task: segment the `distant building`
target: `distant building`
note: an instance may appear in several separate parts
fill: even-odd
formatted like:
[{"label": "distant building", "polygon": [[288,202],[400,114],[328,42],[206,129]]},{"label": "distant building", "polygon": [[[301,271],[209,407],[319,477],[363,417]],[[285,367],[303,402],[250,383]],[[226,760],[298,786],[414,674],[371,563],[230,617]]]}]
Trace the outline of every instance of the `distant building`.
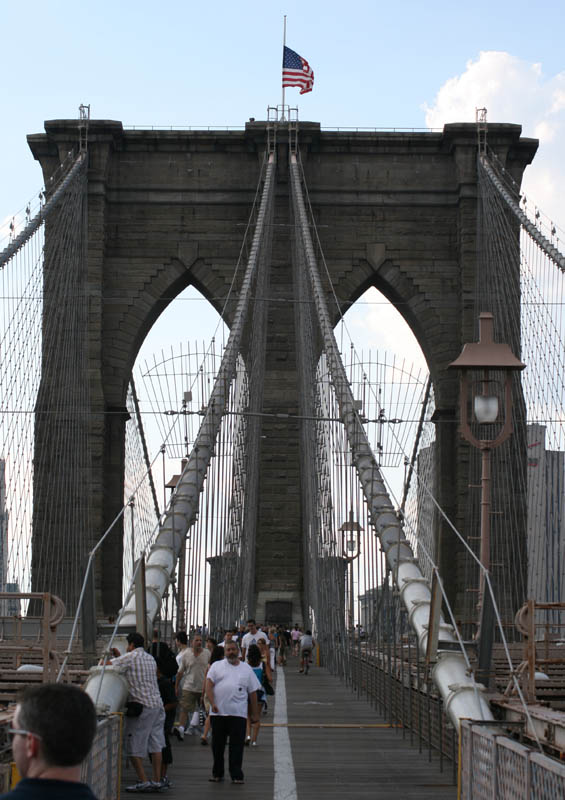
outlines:
[{"label": "distant building", "polygon": [[360,616],[360,625],[368,638],[372,638],[378,634],[381,638],[386,639],[390,637],[394,638],[401,629],[401,604],[397,595],[393,594],[390,585],[381,585],[367,590],[364,594],[359,596]]},{"label": "distant building", "polygon": [[358,597],[360,613],[360,624],[363,629],[370,632],[373,626],[373,623],[378,606],[378,598],[383,588],[380,586],[368,590]]},{"label": "distant building", "polygon": [[565,452],[546,450],[546,428],[542,424],[527,425],[528,462],[528,596],[539,602],[565,602]]},{"label": "distant building", "polygon": [[[0,458],[0,591],[18,593],[20,592],[20,587],[18,583],[9,583],[7,579],[8,573],[8,560],[9,556],[8,537],[8,527],[9,515],[6,504],[5,460]],[[12,616],[21,614],[21,607],[19,599],[15,598],[12,600],[5,600],[0,602],[0,615],[5,616]]]},{"label": "distant building", "polygon": [[[5,615],[10,616],[19,616],[21,613],[21,602],[19,598],[10,599],[5,602],[5,609],[6,607]],[[20,592],[20,587],[18,583],[7,583],[5,591],[16,594]]]}]

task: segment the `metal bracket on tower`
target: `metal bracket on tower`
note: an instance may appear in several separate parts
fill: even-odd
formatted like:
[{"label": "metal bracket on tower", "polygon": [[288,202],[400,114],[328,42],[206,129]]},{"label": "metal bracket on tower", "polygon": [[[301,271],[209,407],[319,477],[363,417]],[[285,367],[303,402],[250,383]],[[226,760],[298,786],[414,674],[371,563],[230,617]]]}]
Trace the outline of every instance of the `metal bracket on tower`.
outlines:
[{"label": "metal bracket on tower", "polygon": [[79,140],[80,152],[86,152],[88,140],[88,129],[90,118],[90,105],[81,104],[79,107],[79,123],[78,127],[79,131]]},{"label": "metal bracket on tower", "polygon": [[273,107],[269,106],[267,110],[267,155],[269,156],[275,152],[276,146],[277,129],[278,119],[278,107]]},{"label": "metal bracket on tower", "polygon": [[487,132],[488,128],[487,121],[487,108],[476,108],[476,120],[478,140],[478,149],[480,155],[486,155],[487,139]]},{"label": "metal bracket on tower", "polygon": [[289,147],[290,153],[296,154],[298,145],[298,108],[292,108],[286,105],[285,106],[268,107],[267,124],[267,150],[269,155],[275,151],[277,142],[277,132],[282,126],[286,126],[288,130],[289,140]]},{"label": "metal bracket on tower", "polygon": [[288,120],[289,142],[289,150],[291,154],[296,154],[298,149],[298,108],[288,108]]}]

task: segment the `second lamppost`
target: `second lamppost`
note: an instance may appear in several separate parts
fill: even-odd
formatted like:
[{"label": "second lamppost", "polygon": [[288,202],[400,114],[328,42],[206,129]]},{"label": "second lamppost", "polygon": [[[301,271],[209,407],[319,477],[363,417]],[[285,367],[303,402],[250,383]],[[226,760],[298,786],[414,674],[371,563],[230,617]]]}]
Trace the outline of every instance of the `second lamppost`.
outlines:
[{"label": "second lamppost", "polygon": [[[448,366],[460,370],[460,434],[482,453],[481,480],[480,556],[482,567],[480,578],[479,595],[480,620],[477,638],[483,639],[482,632],[492,639],[492,624],[484,625],[486,610],[490,596],[486,586],[485,573],[490,571],[491,561],[491,541],[490,530],[491,508],[491,470],[490,453],[508,439],[512,432],[512,373],[524,369],[525,365],[513,354],[509,344],[493,342],[493,315],[489,312],[482,312],[479,316],[479,342],[465,344],[460,356]],[[481,426],[498,424],[498,432],[488,438],[482,434],[483,429],[476,436],[471,427],[472,421]],[[483,667],[490,659],[490,652],[483,656]],[[471,416],[468,411],[470,399],[474,408]],[[481,630],[488,627],[488,632]]]},{"label": "second lamppost", "polygon": [[342,535],[342,552],[345,563],[349,565],[349,624],[350,634],[353,635],[354,627],[354,585],[353,562],[360,556],[361,548],[361,541],[360,537],[362,529],[358,522],[354,520],[353,510],[349,511],[349,519],[341,525],[339,529]]}]

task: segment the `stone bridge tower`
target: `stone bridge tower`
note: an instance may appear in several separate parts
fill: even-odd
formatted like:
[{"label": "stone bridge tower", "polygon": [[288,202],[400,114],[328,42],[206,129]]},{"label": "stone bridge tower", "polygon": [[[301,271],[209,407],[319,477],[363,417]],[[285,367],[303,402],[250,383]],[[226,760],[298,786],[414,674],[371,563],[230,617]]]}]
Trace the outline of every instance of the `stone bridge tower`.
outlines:
[{"label": "stone bridge tower", "polygon": [[[88,278],[90,301],[88,328],[91,469],[88,480],[93,512],[89,541],[95,542],[122,506],[126,390],[136,355],[151,326],[172,299],[192,284],[220,311],[220,298],[226,297],[267,142],[265,122],[249,122],[244,130],[206,131],[124,130],[120,121],[90,121],[88,187]],[[456,379],[445,367],[458,355],[464,342],[473,339],[477,214],[476,130],[473,124],[447,124],[442,133],[341,132],[323,131],[318,123],[300,123],[299,142],[310,197],[335,291],[343,307],[356,301],[369,286],[376,286],[398,309],[418,339],[431,371],[436,398],[437,484],[440,504],[456,523],[462,523],[467,489],[466,451],[455,426],[458,391]],[[293,602],[293,618],[301,618],[302,556],[299,439],[298,428],[269,420],[262,450],[256,573],[256,614],[263,616],[266,602],[279,599]],[[277,303],[269,311],[267,370],[263,410],[290,413],[298,411],[296,362],[292,304]],[[287,146],[281,142],[278,155],[276,225],[270,293],[280,299],[293,299],[289,234]],[[47,177],[78,139],[77,121],[56,120],[45,122],[45,133],[28,136],[29,145]],[[538,144],[522,137],[520,125],[488,125],[489,144],[518,183]],[[121,606],[121,540],[116,535],[103,550],[96,581],[100,610],[109,615]],[[461,589],[456,544],[440,526],[437,534],[443,578],[452,599]]]}]

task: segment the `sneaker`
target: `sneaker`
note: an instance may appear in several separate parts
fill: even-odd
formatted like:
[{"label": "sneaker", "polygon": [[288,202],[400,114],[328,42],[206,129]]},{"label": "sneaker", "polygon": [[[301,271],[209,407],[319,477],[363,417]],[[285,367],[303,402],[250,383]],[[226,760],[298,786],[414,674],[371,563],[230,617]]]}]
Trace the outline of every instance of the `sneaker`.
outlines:
[{"label": "sneaker", "polygon": [[185,734],[189,736],[199,735],[198,734],[198,732],[196,728],[194,727],[189,727],[185,730]]},{"label": "sneaker", "polygon": [[178,737],[179,741],[183,741],[185,732],[183,727],[181,726],[177,726],[173,729],[173,733]]},{"label": "sneaker", "polygon": [[159,792],[168,788],[170,787],[163,785],[162,780],[158,780],[160,781],[150,781],[151,787],[152,788],[147,791]]},{"label": "sneaker", "polygon": [[252,747],[257,747],[257,742],[255,741],[254,740],[251,744]]},{"label": "sneaker", "polygon": [[164,789],[172,788],[173,784],[172,784],[167,776],[166,776],[162,778],[161,777],[160,784],[161,788]]},{"label": "sneaker", "polygon": [[156,791],[152,781],[146,781],[142,782],[140,781],[135,784],[126,787],[126,792],[135,792],[144,793]]},{"label": "sneaker", "polygon": [[248,746],[249,746],[251,741],[251,737],[249,736],[247,736],[245,740],[245,745]]}]

